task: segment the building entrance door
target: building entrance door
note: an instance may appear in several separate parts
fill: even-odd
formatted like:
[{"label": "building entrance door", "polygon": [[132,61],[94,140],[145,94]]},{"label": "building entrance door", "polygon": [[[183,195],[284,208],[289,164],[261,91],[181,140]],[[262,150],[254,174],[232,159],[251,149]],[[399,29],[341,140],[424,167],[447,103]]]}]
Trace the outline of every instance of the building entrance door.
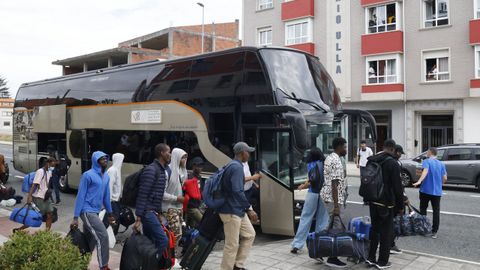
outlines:
[{"label": "building entrance door", "polygon": [[452,144],[454,140],[453,135],[453,115],[422,115],[422,151],[427,151],[431,147],[436,147],[448,144]]}]

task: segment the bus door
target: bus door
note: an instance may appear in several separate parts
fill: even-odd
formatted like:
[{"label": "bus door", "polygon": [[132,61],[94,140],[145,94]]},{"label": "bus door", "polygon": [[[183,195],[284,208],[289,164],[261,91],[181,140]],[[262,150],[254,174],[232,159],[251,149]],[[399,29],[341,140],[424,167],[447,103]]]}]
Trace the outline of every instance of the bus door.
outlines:
[{"label": "bus door", "polygon": [[104,151],[103,146],[103,130],[91,129],[81,131],[84,144],[84,148],[82,156],[82,173],[92,168],[92,162],[91,158],[94,151]]},{"label": "bus door", "polygon": [[262,231],[271,234],[276,234],[294,236],[294,212],[293,173],[291,163],[292,138],[291,131],[287,129],[268,129],[260,128],[258,131],[257,157],[258,163],[261,169],[260,198],[260,218]]}]

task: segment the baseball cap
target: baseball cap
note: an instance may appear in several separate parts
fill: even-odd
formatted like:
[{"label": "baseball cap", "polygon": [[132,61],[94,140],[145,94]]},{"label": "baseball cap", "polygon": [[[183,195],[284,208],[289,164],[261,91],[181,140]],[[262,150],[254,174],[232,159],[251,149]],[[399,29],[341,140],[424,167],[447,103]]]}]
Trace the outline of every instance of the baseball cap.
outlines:
[{"label": "baseball cap", "polygon": [[254,152],[255,150],[255,148],[248,146],[248,144],[244,142],[239,142],[235,144],[233,148],[234,154],[236,155],[240,153],[245,151],[250,152]]},{"label": "baseball cap", "polygon": [[395,152],[398,152],[402,154],[405,154],[402,146],[397,144],[395,147]]},{"label": "baseball cap", "polygon": [[204,165],[204,160],[200,157],[196,157],[191,160],[191,165],[193,166]]}]

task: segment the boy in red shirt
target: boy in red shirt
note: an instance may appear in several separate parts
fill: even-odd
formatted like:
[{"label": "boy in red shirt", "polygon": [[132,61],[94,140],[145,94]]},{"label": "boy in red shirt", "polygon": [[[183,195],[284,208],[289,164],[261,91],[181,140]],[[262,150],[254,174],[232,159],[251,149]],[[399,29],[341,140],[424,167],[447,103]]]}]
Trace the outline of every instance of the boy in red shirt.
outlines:
[{"label": "boy in red shirt", "polygon": [[202,200],[200,188],[199,181],[201,181],[201,175],[203,168],[204,163],[203,159],[199,157],[194,157],[191,162],[192,166],[192,174],[190,175],[188,180],[186,180],[183,186],[184,196],[185,200],[184,201],[183,208],[185,215],[185,219],[188,226],[194,227],[199,224],[202,218],[203,214],[199,208],[200,208]]}]

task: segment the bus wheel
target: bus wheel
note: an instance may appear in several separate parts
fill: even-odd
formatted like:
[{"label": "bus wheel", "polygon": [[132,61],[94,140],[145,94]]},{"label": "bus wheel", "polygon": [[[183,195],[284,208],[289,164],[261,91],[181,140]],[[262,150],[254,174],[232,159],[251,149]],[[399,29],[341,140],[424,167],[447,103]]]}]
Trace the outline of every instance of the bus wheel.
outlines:
[{"label": "bus wheel", "polygon": [[64,175],[66,176],[60,176],[59,183],[59,188],[62,192],[66,193],[70,193],[71,191],[71,190],[68,184],[68,175]]}]

